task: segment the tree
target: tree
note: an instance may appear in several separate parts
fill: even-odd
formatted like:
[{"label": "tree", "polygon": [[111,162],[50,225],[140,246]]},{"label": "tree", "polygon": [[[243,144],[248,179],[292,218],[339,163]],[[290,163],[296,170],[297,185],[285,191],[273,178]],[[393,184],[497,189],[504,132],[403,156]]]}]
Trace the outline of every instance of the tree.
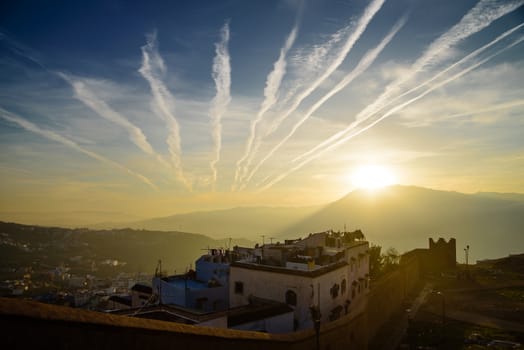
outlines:
[{"label": "tree", "polygon": [[382,257],[383,257],[383,266],[382,268],[383,272],[387,272],[392,270],[396,268],[396,267],[399,263],[400,259],[400,255],[396,249],[391,247],[390,247]]},{"label": "tree", "polygon": [[369,251],[369,256],[370,258],[369,263],[370,275],[372,278],[377,277],[382,269],[383,261],[383,257],[381,254],[381,246],[377,245],[371,244]]}]

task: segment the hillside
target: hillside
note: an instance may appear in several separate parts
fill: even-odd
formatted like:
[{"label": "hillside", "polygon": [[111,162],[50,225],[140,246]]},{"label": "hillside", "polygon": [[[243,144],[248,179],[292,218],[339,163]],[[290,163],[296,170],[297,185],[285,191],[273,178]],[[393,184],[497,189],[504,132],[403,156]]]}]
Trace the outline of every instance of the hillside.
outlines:
[{"label": "hillside", "polygon": [[[54,268],[64,263],[71,264],[77,256],[79,261],[83,261],[86,269],[90,267],[92,262],[99,265],[107,259],[125,262],[125,270],[132,272],[146,272],[153,273],[158,260],[162,260],[164,268],[173,273],[175,269],[179,272],[183,271],[201,255],[207,247],[225,247],[230,243],[223,240],[216,240],[203,235],[181,232],[167,232],[126,229],[106,230],[70,229],[52,227],[31,226],[11,223],[0,222],[0,264],[4,267],[13,267],[26,266],[36,263]],[[254,243],[245,240],[235,239],[230,244],[251,245]]]},{"label": "hillside", "polygon": [[278,239],[293,238],[329,229],[342,230],[346,226],[348,230],[362,229],[368,240],[386,248],[394,247],[401,252],[420,247],[427,247],[429,237],[455,237],[457,241],[457,260],[464,261],[463,247],[470,245],[470,255],[472,263],[477,259],[491,258],[524,251],[524,195],[511,193],[485,193],[467,194],[408,186],[393,186],[374,192],[363,190],[355,191],[323,207],[292,208],[236,208],[218,211],[198,212],[148,220],[127,224],[129,227],[159,230],[180,230],[197,232],[215,237],[242,237],[261,242],[261,235]]},{"label": "hillside", "polygon": [[283,231],[287,227],[308,217],[322,207],[299,207],[295,208],[281,207],[239,207],[225,210],[194,212],[192,213],[174,215],[166,217],[121,224],[132,228],[141,229],[171,231],[172,230],[183,230],[187,232],[197,232],[221,238],[238,237],[260,241],[263,234],[268,235],[274,233]]},{"label": "hillside", "polygon": [[[217,243],[211,238],[224,240],[229,237],[243,238],[258,242],[262,241],[261,235],[265,235],[267,241],[271,237],[281,240],[285,238],[294,238],[329,229],[342,230],[346,226],[348,230],[361,229],[369,240],[385,248],[394,247],[401,252],[420,247],[427,247],[429,237],[455,237],[457,241],[457,261],[464,261],[463,247],[470,245],[470,261],[503,256],[524,251],[524,195],[512,193],[485,193],[467,194],[406,186],[393,186],[374,192],[362,190],[352,192],[326,206],[289,208],[283,207],[245,207],[223,210],[195,212],[120,224],[106,224],[95,226],[95,232],[110,232],[118,237],[120,230],[101,230],[102,228],[127,227],[129,232],[140,237],[137,242],[147,245],[155,244],[161,256],[170,256],[169,246],[186,261],[184,267],[201,252],[197,250]],[[191,242],[192,250],[173,248],[184,244],[186,238]],[[184,236],[178,231],[193,232],[209,236]],[[139,233],[142,229],[154,231],[169,231],[164,235],[160,232]],[[129,246],[132,251],[141,247]],[[167,240],[164,246],[161,240]]]},{"label": "hillside", "polygon": [[385,247],[396,247],[400,252],[419,247],[426,247],[428,237],[455,237],[457,241],[457,260],[464,261],[462,248],[470,244],[470,255],[472,263],[477,259],[497,257],[524,251],[524,202],[519,200],[517,195],[491,194],[487,195],[477,194],[472,195],[453,192],[439,191],[415,187],[393,186],[374,193],[362,190],[353,192],[325,207],[321,210],[281,232],[280,237],[291,237],[303,232],[312,232],[329,228],[341,229],[345,223],[349,229],[361,228],[369,240]]}]

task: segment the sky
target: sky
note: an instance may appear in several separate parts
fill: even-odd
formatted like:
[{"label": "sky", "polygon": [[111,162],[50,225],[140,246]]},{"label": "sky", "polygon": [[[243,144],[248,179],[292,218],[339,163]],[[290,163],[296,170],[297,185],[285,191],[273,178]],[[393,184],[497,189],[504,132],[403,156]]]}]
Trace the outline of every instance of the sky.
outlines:
[{"label": "sky", "polygon": [[323,204],[337,199],[355,188],[352,178],[364,165],[384,168],[395,183],[470,193],[481,191],[524,193],[524,0],[438,1],[392,0],[172,1],[5,1],[0,4],[0,212],[6,218],[11,213],[91,212],[118,213],[141,218],[238,206],[298,206]]}]

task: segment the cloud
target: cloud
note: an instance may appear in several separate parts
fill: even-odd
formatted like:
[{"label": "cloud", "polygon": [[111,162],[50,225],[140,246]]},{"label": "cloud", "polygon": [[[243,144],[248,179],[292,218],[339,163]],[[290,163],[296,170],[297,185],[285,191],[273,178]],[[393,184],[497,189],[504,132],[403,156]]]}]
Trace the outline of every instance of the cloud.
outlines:
[{"label": "cloud", "polygon": [[[422,83],[415,86],[392,98],[390,98],[391,91],[399,88],[401,83],[405,80],[405,77],[401,77],[386,87],[386,91],[373,102],[369,105],[356,116],[356,121],[334,135],[320,143],[312,149],[296,157],[293,161],[295,162],[308,156],[336,141],[356,127],[362,122],[371,117],[382,109],[391,105],[402,97],[406,96],[438,79],[453,69],[470,60],[512,34],[524,26],[524,23],[514,27],[500,35],[488,43],[473,51],[461,59],[455,62],[437,73]],[[421,59],[418,59],[412,67],[412,69],[407,71],[407,76],[412,76],[413,70],[417,70]],[[421,57],[428,57],[426,53]],[[381,108],[375,106],[382,104]],[[390,99],[386,102],[383,102],[388,98]],[[446,37],[445,33],[442,37]]]},{"label": "cloud", "polygon": [[162,77],[166,70],[164,62],[157,49],[157,34],[154,32],[147,36],[147,44],[141,47],[142,53],[142,63],[139,72],[149,83],[153,97],[153,108],[164,121],[169,131],[167,142],[172,161],[174,166],[177,178],[191,191],[191,183],[184,174],[182,166],[181,153],[181,141],[179,124],[173,113],[175,104],[175,100],[163,82]]},{"label": "cloud", "polygon": [[[308,86],[294,98],[291,106],[276,118],[273,121],[270,125],[264,136],[271,134],[282,124],[282,122],[294,112],[305,98],[306,98],[320,86],[342,63],[360,37],[363,33],[374,16],[381,8],[385,0],[373,0],[369,6],[365,9],[363,14],[356,23],[354,27],[350,26],[337,33],[341,34],[346,32],[350,33],[340,49],[318,77]],[[313,61],[311,62],[312,66],[319,66],[326,63],[321,59],[327,54],[326,48],[321,46],[315,51],[319,54],[312,57]],[[247,158],[247,166],[249,166],[261,145],[262,137],[255,139],[255,145],[252,152]],[[334,42],[338,42],[338,35],[326,43],[326,47],[332,47]],[[297,86],[289,88],[292,91],[296,91],[298,87]]]},{"label": "cloud", "polygon": [[353,70],[348,74],[314,104],[309,109],[299,121],[294,125],[289,133],[275,146],[270,150],[254,168],[245,181],[249,182],[261,165],[268,159],[286,142],[293,136],[300,126],[308,120],[310,116],[322,106],[328,100],[343,89],[355,79],[368,69],[385,47],[393,38],[404,25],[408,17],[404,16],[396,23],[392,29],[380,43],[374,48],[368,51],[361,59]]},{"label": "cloud", "polygon": [[[299,163],[288,170],[280,174],[270,181],[261,187],[259,191],[266,190],[293,172],[301,168],[305,165],[313,160],[318,158],[325,153],[334,149],[358,135],[373,127],[386,118],[398,112],[413,103],[424,97],[431,92],[439,88],[444,86],[468,73],[496,56],[517,45],[524,40],[524,36],[521,36],[510,44],[506,46],[485,58],[467,67],[448,78],[438,83],[433,85],[414,97],[390,109],[374,120],[360,129],[355,131],[355,128],[365,120],[363,119],[358,119],[344,130],[336,134],[338,139],[329,143],[323,142],[324,148],[315,147],[315,152],[310,151],[306,152],[307,156],[302,155],[296,158],[295,161],[301,160]],[[372,116],[368,116],[366,120]]]},{"label": "cloud", "polygon": [[143,175],[132,170],[118,163],[96,153],[85,149],[75,142],[60,135],[53,131],[41,129],[41,128],[29,121],[20,117],[16,116],[0,107],[0,117],[19,126],[28,131],[35,133],[50,140],[58,142],[103,163],[110,165],[123,171],[137,178],[150,187],[155,190],[159,190],[153,182]]},{"label": "cloud", "polygon": [[158,154],[153,149],[153,148],[140,128],[133,124],[126,118],[118,112],[109,107],[106,102],[99,98],[88,86],[85,81],[79,79],[75,79],[63,73],[59,72],[58,75],[66,81],[73,87],[75,94],[74,96],[101,117],[112,122],[113,123],[122,127],[128,132],[130,139],[135,145],[145,153],[154,157],[162,164],[167,167],[170,165]]},{"label": "cloud", "polygon": [[282,80],[286,72],[286,68],[287,64],[286,57],[296,38],[298,30],[298,24],[297,22],[288,36],[283,47],[281,48],[279,58],[275,62],[272,70],[267,77],[264,92],[264,99],[256,116],[251,122],[250,127],[250,133],[246,145],[244,155],[237,162],[233,189],[236,189],[238,182],[243,180],[249,164],[242,166],[251,153],[253,144],[256,134],[257,125],[262,121],[263,117],[268,110],[274,106],[277,100]]},{"label": "cloud", "polygon": [[230,56],[228,50],[228,44],[230,35],[229,30],[229,23],[226,22],[221,31],[221,38],[220,42],[215,44],[215,50],[216,54],[213,62],[212,75],[216,88],[216,94],[212,102],[212,106],[210,111],[212,130],[212,135],[214,143],[214,159],[209,163],[212,171],[212,187],[214,188],[217,178],[217,170],[216,165],[220,159],[222,128],[221,120],[226,111],[231,99],[230,91],[231,85],[231,75]]}]

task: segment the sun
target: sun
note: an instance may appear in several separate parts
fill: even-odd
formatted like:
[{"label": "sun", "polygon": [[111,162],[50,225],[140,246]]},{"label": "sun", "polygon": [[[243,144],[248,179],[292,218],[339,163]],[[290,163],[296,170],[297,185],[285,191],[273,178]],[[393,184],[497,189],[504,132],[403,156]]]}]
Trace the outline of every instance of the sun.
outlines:
[{"label": "sun", "polygon": [[392,185],[394,184],[396,180],[394,175],[392,171],[386,167],[377,165],[364,165],[358,167],[353,173],[351,177],[352,183],[355,188],[366,189],[373,190]]}]

